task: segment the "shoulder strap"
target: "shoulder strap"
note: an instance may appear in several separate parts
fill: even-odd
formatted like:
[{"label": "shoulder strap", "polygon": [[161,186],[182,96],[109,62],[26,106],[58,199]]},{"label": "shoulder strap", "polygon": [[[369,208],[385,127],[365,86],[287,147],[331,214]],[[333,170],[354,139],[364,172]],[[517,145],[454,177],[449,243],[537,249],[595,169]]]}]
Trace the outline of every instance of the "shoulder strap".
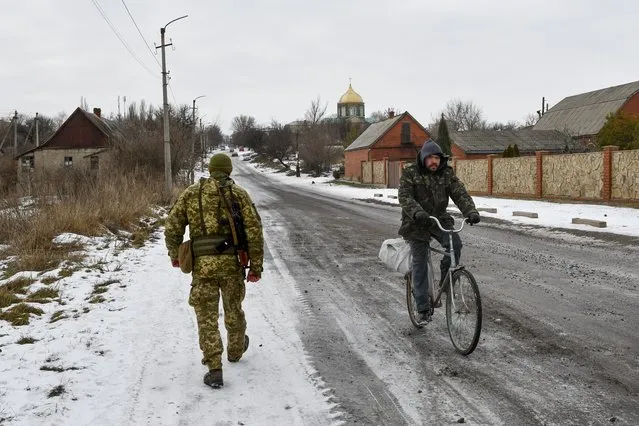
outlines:
[{"label": "shoulder strap", "polygon": [[223,202],[224,206],[224,211],[226,215],[230,225],[233,242],[236,248],[238,247],[239,241],[237,234],[235,221],[234,221],[228,201],[223,193],[222,189],[219,186],[215,179],[212,179],[221,198]]},{"label": "shoulder strap", "polygon": [[199,209],[199,213],[201,224],[201,228],[203,235],[204,236],[208,234],[206,229],[203,215],[202,198],[202,189],[204,178],[201,178],[199,183],[198,200]]}]

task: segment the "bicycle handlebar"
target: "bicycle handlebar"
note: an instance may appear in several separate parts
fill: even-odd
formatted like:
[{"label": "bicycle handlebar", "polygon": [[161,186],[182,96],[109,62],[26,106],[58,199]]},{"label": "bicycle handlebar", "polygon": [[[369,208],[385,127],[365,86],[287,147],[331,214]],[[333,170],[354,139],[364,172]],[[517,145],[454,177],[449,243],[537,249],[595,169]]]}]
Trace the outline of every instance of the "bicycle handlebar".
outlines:
[{"label": "bicycle handlebar", "polygon": [[432,219],[437,225],[442,232],[451,233],[457,233],[461,232],[464,227],[466,223],[466,219],[462,220],[461,227],[457,229],[447,229],[443,228],[440,222],[436,217],[432,216],[429,218]]}]

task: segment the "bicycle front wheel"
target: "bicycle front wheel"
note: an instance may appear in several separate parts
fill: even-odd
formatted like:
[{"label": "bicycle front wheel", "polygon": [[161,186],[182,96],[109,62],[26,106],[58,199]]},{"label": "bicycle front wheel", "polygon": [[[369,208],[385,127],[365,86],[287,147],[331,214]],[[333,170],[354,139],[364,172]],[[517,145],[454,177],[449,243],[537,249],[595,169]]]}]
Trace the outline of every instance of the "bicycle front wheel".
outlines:
[{"label": "bicycle front wheel", "polygon": [[413,295],[412,288],[412,276],[411,272],[407,272],[405,276],[406,290],[406,294],[407,306],[410,319],[413,325],[417,328],[423,328],[424,324],[417,320],[417,307],[416,302]]},{"label": "bicycle front wheel", "polygon": [[452,274],[452,292],[450,288],[446,300],[446,315],[448,331],[453,345],[457,351],[463,355],[467,355],[473,352],[478,343],[481,331],[482,321],[482,311],[480,294],[474,276],[468,271],[464,269],[459,269]]}]

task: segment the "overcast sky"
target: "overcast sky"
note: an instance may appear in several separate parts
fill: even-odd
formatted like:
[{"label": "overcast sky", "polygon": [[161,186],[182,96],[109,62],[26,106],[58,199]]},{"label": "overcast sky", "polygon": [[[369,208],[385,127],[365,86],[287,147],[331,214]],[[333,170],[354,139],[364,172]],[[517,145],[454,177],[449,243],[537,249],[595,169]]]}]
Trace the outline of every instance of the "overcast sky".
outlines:
[{"label": "overcast sky", "polygon": [[[320,96],[332,114],[351,77],[354,89],[364,98],[367,114],[390,107],[413,114],[425,126],[453,97],[472,101],[482,108],[487,121],[520,120],[539,109],[542,95],[553,105],[566,96],[639,80],[639,57],[637,53],[639,2],[632,0],[515,0],[401,0],[325,0],[314,2],[298,0],[185,0],[179,1],[123,0],[30,0],[3,4],[0,20],[1,59],[0,64],[0,117],[7,118],[14,109],[26,114],[72,112],[84,95],[90,108],[101,107],[105,115],[118,112],[118,94],[129,102],[143,99],[161,107],[162,99],[160,55],[153,57],[125,9],[125,3],[152,50],[160,40],[160,27],[186,13],[190,17],[173,23],[166,28],[176,50],[167,49],[167,66],[172,76],[168,101],[191,105],[196,96],[207,95],[196,102],[204,122],[218,122],[226,132],[233,117],[240,114],[251,115],[264,125],[274,119],[285,123],[302,117],[312,99]],[[138,59],[130,54],[99,13],[96,2]]]}]

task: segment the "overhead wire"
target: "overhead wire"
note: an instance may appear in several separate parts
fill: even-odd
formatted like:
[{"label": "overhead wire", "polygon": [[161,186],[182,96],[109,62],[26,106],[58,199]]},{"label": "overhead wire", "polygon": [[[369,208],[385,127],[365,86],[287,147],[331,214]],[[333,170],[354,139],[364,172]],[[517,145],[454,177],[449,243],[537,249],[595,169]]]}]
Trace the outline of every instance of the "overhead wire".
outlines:
[{"label": "overhead wire", "polygon": [[142,33],[132,14],[126,4],[124,0],[121,0],[123,5],[126,10],[127,13],[132,21],[138,32],[140,36],[144,42],[148,50],[160,68],[161,68],[161,65],[152,49],[151,49],[149,44]]},{"label": "overhead wire", "polygon": [[[161,65],[157,58],[143,34],[124,0],[121,1],[126,11],[137,30],[140,36],[144,42],[149,52],[153,57],[157,64],[161,67]],[[177,101],[171,86],[169,82],[167,82],[167,85],[171,94],[171,96],[176,106],[177,106]]]},{"label": "overhead wire", "polygon": [[94,5],[100,14],[120,41],[134,59],[147,71],[155,77],[159,77],[155,73],[146,66],[138,57],[128,44],[123,38],[109,19],[106,15],[104,11],[96,0],[91,0]]}]

